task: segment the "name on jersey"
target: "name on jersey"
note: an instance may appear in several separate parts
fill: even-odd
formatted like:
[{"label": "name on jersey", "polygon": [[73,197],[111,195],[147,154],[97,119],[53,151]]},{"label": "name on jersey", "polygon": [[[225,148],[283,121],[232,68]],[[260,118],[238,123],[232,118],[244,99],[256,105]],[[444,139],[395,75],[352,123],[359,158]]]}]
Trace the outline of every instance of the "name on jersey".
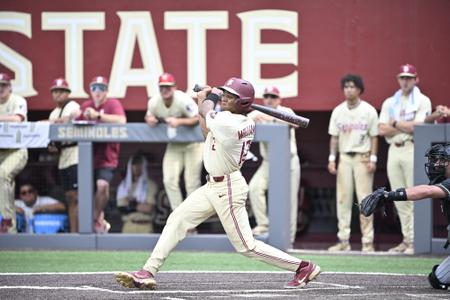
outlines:
[{"label": "name on jersey", "polygon": [[255,133],[255,125],[250,125],[239,131],[238,132],[238,139],[241,139],[250,135],[254,135]]},{"label": "name on jersey", "polygon": [[367,131],[368,127],[368,124],[363,122],[347,123],[338,122],[337,125],[338,129],[343,132],[351,132],[352,130],[356,130]]}]

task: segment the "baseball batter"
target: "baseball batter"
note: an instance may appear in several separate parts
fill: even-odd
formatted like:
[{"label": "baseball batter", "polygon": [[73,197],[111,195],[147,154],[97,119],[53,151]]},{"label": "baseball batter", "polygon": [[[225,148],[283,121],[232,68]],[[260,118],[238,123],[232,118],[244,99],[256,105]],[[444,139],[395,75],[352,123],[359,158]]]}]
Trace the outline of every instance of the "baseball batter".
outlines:
[{"label": "baseball batter", "polygon": [[[255,122],[245,115],[254,99],[254,90],[252,85],[247,81],[237,78],[231,78],[219,89],[204,88],[198,95],[200,122],[206,140],[203,153],[203,157],[208,176],[208,182],[194,192],[178,207],[171,214],[157,244],[148,260],[140,271],[131,273],[121,272],[116,274],[116,280],[125,287],[147,289],[156,289],[156,282],[154,277],[170,253],[185,236],[188,230],[195,227],[208,218],[217,214],[230,241],[238,252],[246,256],[254,258],[295,273],[294,279],[287,284],[286,288],[300,288],[316,277],[320,272],[320,267],[311,262],[300,260],[262,242],[255,240],[252,234],[245,205],[248,191],[248,187],[240,170],[255,134]],[[215,113],[214,106],[221,98],[222,112]],[[219,96],[222,90],[224,95]]]},{"label": "baseball batter", "polygon": [[[15,177],[26,165],[28,158],[28,153],[27,149],[0,149],[0,214],[2,217],[2,222],[0,227],[0,231],[6,231],[9,233],[16,233],[16,218],[14,206]],[[7,73],[0,73],[0,122],[22,122],[27,121],[27,104],[25,99],[12,93],[11,78]]]},{"label": "baseball batter", "polygon": [[[202,168],[202,151],[203,143],[168,143],[163,160],[163,182],[172,210],[173,210],[181,204],[183,199],[179,184],[179,177],[184,168],[184,178],[187,195],[189,195],[198,188],[202,184],[200,179]],[[164,73],[159,78],[160,93],[149,100],[147,113],[145,119],[148,124],[153,127],[160,121],[165,122],[169,126],[168,130],[168,134],[176,135],[176,128],[183,125],[188,126],[193,126],[198,124],[198,109],[197,105],[191,97],[185,93],[176,89],[175,77],[168,73]]]},{"label": "baseball batter", "polygon": [[[450,228],[450,143],[445,144],[437,144],[429,148],[426,153],[427,160],[426,167],[426,172],[430,181],[429,185],[421,185],[405,188],[404,187],[388,192],[384,188],[380,188],[365,198],[361,204],[361,212],[366,215],[369,215],[383,207],[389,201],[396,201],[393,203],[409,203],[413,201],[430,198],[440,200],[442,213],[446,216]],[[433,288],[447,290],[450,285],[450,255],[440,264],[433,267],[431,272],[428,277],[428,281]],[[450,243],[450,230],[444,247],[447,248]]]},{"label": "baseball batter", "polygon": [[[261,164],[249,183],[249,197],[256,221],[257,225],[252,231],[254,235],[260,235],[268,232],[269,219],[267,215],[266,194],[269,183],[269,163],[267,159],[268,151],[268,147],[267,143],[260,143],[260,153],[263,159]],[[290,231],[290,240],[292,244],[295,239],[297,228],[298,197],[298,193],[300,182],[300,164],[297,152],[297,147],[295,135],[295,127],[290,124],[290,136],[291,172],[290,176],[291,180],[291,213],[290,218],[291,222]],[[274,86],[269,86],[265,88],[263,96],[264,105],[290,113],[294,114],[293,110],[287,107],[281,106],[282,99],[278,88]],[[267,124],[274,123],[285,123],[280,120],[256,110],[254,110],[248,115],[257,123]]]},{"label": "baseball batter", "polygon": [[[414,125],[423,123],[427,115],[431,114],[431,102],[429,98],[423,94],[416,85],[418,81],[416,68],[412,65],[406,64],[401,66],[399,74],[397,75],[400,88],[393,96],[385,100],[382,107],[379,119],[379,134],[385,137],[388,144],[390,144],[388,153],[387,170],[389,180],[392,190],[402,187],[409,187],[413,186],[413,173],[414,152],[413,135]],[[412,202],[394,202],[400,219],[403,241],[397,246],[388,250],[391,252],[413,254],[413,227],[414,223],[413,216],[413,206]]]},{"label": "baseball batter", "polygon": [[[51,143],[48,148],[50,152],[59,153],[59,157],[58,168],[68,207],[69,221],[70,232],[74,233],[78,232],[78,174],[77,170],[78,160],[78,148],[77,143],[69,142],[63,143]],[[69,99],[69,96],[71,91],[67,82],[64,78],[58,78],[54,80],[50,89],[52,94],[53,99],[56,105],[55,109],[50,113],[49,120],[54,123],[66,123],[70,121],[72,117],[72,115],[80,109],[80,105],[76,102]]]},{"label": "baseball batter", "polygon": [[[341,79],[341,86],[346,100],[340,104],[333,110],[329,124],[330,144],[330,152],[328,166],[328,170],[331,174],[336,175],[336,201],[338,224],[338,243],[327,250],[332,251],[349,251],[351,247],[349,242],[353,197],[355,189],[358,203],[368,194],[372,192],[373,182],[377,159],[378,139],[378,115],[374,107],[359,97],[364,91],[364,85],[361,77],[353,74],[348,74]],[[374,237],[373,216],[367,217],[360,215],[360,225],[362,236],[362,252],[369,252],[374,251],[373,241]],[[339,164],[336,171],[336,156],[339,151]]]}]

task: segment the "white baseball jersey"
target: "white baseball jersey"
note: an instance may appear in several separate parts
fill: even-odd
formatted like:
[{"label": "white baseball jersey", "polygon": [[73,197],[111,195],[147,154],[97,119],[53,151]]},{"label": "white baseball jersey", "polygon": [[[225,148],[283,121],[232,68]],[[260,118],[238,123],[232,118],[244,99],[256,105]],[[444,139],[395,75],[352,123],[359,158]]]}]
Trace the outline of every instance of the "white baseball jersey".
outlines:
[{"label": "white baseball jersey", "polygon": [[[61,149],[61,152],[59,158],[58,168],[63,169],[69,167],[73,165],[78,164],[78,148],[75,144],[73,147],[69,147]],[[62,113],[60,107],[57,107],[50,113],[49,120],[53,121],[58,119],[62,117],[70,117],[71,113],[80,109],[80,105],[74,101],[69,101],[64,107]]]},{"label": "white baseball jersey", "polygon": [[328,133],[333,136],[337,136],[339,141],[339,153],[353,152],[364,153],[370,151],[371,147],[370,137],[374,137],[378,135],[378,117],[377,112],[374,107],[362,99],[360,103],[356,108],[349,109],[346,101],[343,102],[334,109],[331,116]]},{"label": "white baseball jersey", "polygon": [[152,115],[158,118],[177,117],[193,117],[198,115],[198,106],[190,96],[182,91],[176,90],[173,95],[173,100],[170,106],[168,108],[166,105],[160,94],[153,97],[148,101],[147,115]]},{"label": "white baseball jersey", "polygon": [[11,93],[9,99],[4,103],[0,103],[0,115],[5,116],[15,115],[19,115],[23,116],[25,122],[26,120],[27,122],[27,104],[26,100],[22,97]]},{"label": "white baseball jersey", "polygon": [[[379,123],[389,124],[390,120],[403,121],[409,121],[424,122],[427,115],[431,113],[432,108],[430,99],[422,93],[414,91],[410,94],[415,95],[414,99],[412,96],[408,97],[403,95],[398,98],[394,96],[385,100],[382,106],[379,119]],[[396,143],[401,143],[405,141],[413,139],[413,135],[401,132],[391,137],[385,137],[388,144]]]},{"label": "white baseball jersey", "polygon": [[255,133],[255,124],[253,120],[246,116],[225,111],[217,113],[213,111],[209,111],[206,116],[206,126],[209,130],[205,143],[203,152],[203,156],[205,168],[208,173],[213,176],[219,176],[229,174],[240,169],[245,159],[248,152]]}]

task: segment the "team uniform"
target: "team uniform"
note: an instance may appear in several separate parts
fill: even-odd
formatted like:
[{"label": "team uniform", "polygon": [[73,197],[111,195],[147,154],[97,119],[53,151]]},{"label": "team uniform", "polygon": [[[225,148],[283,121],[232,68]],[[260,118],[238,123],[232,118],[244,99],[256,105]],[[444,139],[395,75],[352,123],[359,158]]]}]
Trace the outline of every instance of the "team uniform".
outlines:
[{"label": "team uniform", "polygon": [[[17,233],[16,224],[16,219],[14,205],[14,200],[15,184],[14,180],[16,176],[26,165],[28,158],[28,153],[27,149],[0,149],[0,214],[3,219],[10,219],[12,226],[8,226],[8,233]],[[27,104],[25,99],[15,94],[10,94],[9,99],[4,103],[0,103],[0,115],[2,116],[19,115],[23,117],[23,121],[27,121]]]},{"label": "team uniform", "polygon": [[[183,202],[183,197],[179,185],[179,177],[184,168],[184,176],[186,191],[188,196],[201,185],[202,157],[202,151],[203,143],[168,143],[163,160],[163,179],[164,185],[172,210],[179,206]],[[182,91],[174,91],[172,103],[169,108],[166,106],[163,99],[160,94],[153,97],[148,101],[148,106],[147,115],[151,115],[159,119],[163,119],[168,117],[185,118],[191,118],[198,115],[198,109],[197,105],[192,98]]]},{"label": "team uniform", "polygon": [[[386,141],[389,145],[387,167],[387,173],[392,190],[404,187],[411,187],[414,183],[414,151],[413,134],[410,134],[401,132],[391,137],[386,137]],[[406,121],[423,122],[427,115],[431,113],[431,102],[429,98],[420,92],[419,87],[414,87],[413,91],[407,96],[402,95],[401,90],[397,91],[393,96],[385,100],[382,106],[379,119],[379,123],[389,124],[391,120],[398,121]],[[395,206],[399,215],[403,237],[403,242],[412,251],[412,245],[414,238],[413,202],[407,201],[402,201],[400,202],[395,202]]]},{"label": "team uniform", "polygon": [[[78,149],[77,143],[61,143],[57,146],[60,150],[58,167],[60,174],[64,191],[75,190],[78,188],[77,181]],[[80,109],[80,105],[74,101],[69,101],[62,107],[57,107],[50,113],[49,120],[52,121],[65,117],[70,117],[72,113],[77,111]]]},{"label": "team uniform", "polygon": [[[353,202],[353,196],[355,189],[358,202],[360,203],[363,198],[372,192],[374,173],[368,171],[367,166],[369,162],[371,146],[371,137],[376,137],[378,134],[378,116],[375,108],[362,99],[357,107],[349,109],[347,102],[345,101],[340,104],[333,110],[329,125],[328,133],[338,138],[339,160],[337,171],[336,196],[336,201],[338,224],[338,232],[337,236],[341,243],[348,244],[350,236],[350,227]],[[373,221],[373,216],[367,217],[360,215],[360,224],[362,235],[362,242],[363,246],[372,248],[374,236]]]},{"label": "team uniform", "polygon": [[[320,268],[312,263],[300,260],[262,242],[255,239],[252,234],[245,205],[249,188],[240,170],[248,152],[255,133],[255,124],[253,120],[242,114],[235,114],[228,111],[217,112],[210,110],[205,117],[206,127],[209,131],[207,135],[203,151],[203,160],[208,174],[207,183],[188,196],[186,200],[171,213],[160,237],[150,257],[141,271],[130,273],[121,272],[116,274],[116,280],[121,284],[127,287],[149,288],[153,289],[157,286],[154,277],[170,253],[186,235],[188,230],[192,229],[213,215],[217,214],[230,241],[236,250],[242,254],[296,273],[293,281],[289,282],[287,287],[292,288],[302,287],[309,281],[314,279],[320,272]],[[250,83],[242,79],[232,78],[221,89],[234,92],[238,99],[234,107],[248,108],[254,98],[254,90]]]},{"label": "team uniform", "polygon": [[[269,184],[269,172],[268,149],[267,143],[262,142],[260,145],[260,153],[263,159],[261,165],[253,176],[249,184],[249,198],[258,228],[262,230],[268,231],[269,221],[267,214],[266,194]],[[291,193],[290,204],[291,202],[290,229],[290,240],[292,244],[295,239],[297,228],[298,198],[298,194],[300,183],[300,164],[297,152],[297,145],[295,135],[295,129],[291,127],[290,130],[290,163]],[[283,111],[287,113],[294,114],[294,111],[290,108],[279,105],[276,109]],[[261,122],[266,124],[275,123],[285,123],[274,118],[272,122]],[[252,115],[263,114],[262,112],[254,111],[249,114],[250,118]]]}]

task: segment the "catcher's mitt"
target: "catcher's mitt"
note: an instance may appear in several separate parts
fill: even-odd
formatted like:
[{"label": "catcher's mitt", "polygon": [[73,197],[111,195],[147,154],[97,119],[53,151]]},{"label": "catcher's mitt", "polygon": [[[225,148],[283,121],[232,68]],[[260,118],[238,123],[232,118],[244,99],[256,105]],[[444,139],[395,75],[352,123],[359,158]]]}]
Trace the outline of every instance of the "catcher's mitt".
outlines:
[{"label": "catcher's mitt", "polygon": [[385,187],[381,187],[376,190],[372,193],[365,197],[362,201],[360,205],[360,211],[363,215],[367,217],[371,215],[376,211],[381,209],[384,213],[385,197],[385,192],[386,188]]}]

